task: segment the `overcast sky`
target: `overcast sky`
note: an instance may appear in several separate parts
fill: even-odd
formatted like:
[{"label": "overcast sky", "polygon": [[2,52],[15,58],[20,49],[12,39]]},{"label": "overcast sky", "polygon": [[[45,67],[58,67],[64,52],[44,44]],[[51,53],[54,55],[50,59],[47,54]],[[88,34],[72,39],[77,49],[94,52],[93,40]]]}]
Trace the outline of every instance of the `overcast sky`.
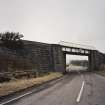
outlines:
[{"label": "overcast sky", "polygon": [[105,0],[0,0],[0,32],[10,31],[19,32],[23,34],[24,34],[24,39],[42,42],[49,43],[57,43],[61,40],[69,42],[77,43],[81,44],[92,45],[102,52],[105,52]]}]

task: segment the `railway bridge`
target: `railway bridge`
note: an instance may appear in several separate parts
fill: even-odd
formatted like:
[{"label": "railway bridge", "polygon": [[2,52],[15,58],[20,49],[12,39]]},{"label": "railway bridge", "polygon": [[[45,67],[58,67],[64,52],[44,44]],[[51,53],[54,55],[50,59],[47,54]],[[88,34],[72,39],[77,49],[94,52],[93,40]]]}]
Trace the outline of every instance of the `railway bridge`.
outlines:
[{"label": "railway bridge", "polygon": [[55,71],[60,71],[58,70],[63,71],[65,71],[66,67],[66,54],[75,55],[88,56],[88,60],[89,64],[88,67],[89,65],[88,70],[90,71],[94,70],[98,70],[99,69],[101,65],[105,64],[105,55],[97,50],[96,51],[95,47],[91,46],[76,44],[62,41],[58,44],[56,44],[52,46],[53,52],[53,60],[54,60],[53,64],[54,64],[53,66]]},{"label": "railway bridge", "polygon": [[37,70],[48,71],[52,71],[65,72],[66,68],[66,54],[76,55],[87,56],[88,56],[89,66],[89,70],[94,70],[99,69],[101,65],[105,64],[105,54],[102,53],[95,49],[94,47],[90,46],[82,45],[71,43],[66,42],[62,41],[60,43],[56,44],[50,44],[38,42],[23,40],[23,44],[24,46],[22,48],[14,49],[9,48],[5,46],[3,46],[0,42],[0,72],[6,72],[14,70],[14,68],[17,70],[23,71],[26,70]]}]

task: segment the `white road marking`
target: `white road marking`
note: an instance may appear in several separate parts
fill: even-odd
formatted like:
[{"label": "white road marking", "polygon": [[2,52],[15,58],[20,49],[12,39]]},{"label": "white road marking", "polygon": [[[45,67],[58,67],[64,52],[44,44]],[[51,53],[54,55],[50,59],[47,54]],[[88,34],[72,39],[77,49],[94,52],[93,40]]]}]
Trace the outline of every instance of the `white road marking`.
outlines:
[{"label": "white road marking", "polygon": [[29,92],[25,94],[21,95],[18,97],[14,98],[10,100],[0,104],[1,105],[5,105],[11,102],[19,99],[25,96],[33,93],[33,91],[32,91],[30,92]]},{"label": "white road marking", "polygon": [[76,102],[78,102],[79,103],[83,92],[85,81],[83,81],[82,84],[80,91],[76,100]]}]

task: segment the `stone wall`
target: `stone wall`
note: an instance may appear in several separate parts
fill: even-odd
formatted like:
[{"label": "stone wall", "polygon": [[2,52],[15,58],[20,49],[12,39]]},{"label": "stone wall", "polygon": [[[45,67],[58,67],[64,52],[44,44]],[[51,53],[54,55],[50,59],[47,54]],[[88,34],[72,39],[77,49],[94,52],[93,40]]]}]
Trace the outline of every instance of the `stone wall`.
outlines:
[{"label": "stone wall", "polygon": [[61,49],[61,46],[56,44],[54,44],[52,45],[53,59],[53,64],[54,70],[60,72],[64,72],[66,68],[66,56]]},{"label": "stone wall", "polygon": [[105,65],[105,54],[98,51],[94,51],[94,61],[95,69],[99,70],[102,66],[103,65]]},{"label": "stone wall", "polygon": [[23,47],[21,48],[15,49],[11,49],[4,46],[0,46],[0,72],[16,71],[19,70],[40,70],[47,71],[52,69],[52,61],[51,52],[52,54],[51,50],[51,46],[52,45],[48,44],[37,42],[28,41],[24,40],[23,43]]}]

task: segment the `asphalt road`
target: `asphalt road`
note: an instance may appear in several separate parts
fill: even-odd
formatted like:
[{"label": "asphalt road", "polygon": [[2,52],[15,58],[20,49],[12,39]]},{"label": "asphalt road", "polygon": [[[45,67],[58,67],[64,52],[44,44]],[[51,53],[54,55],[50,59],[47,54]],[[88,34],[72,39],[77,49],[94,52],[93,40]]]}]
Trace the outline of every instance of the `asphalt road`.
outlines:
[{"label": "asphalt road", "polygon": [[68,71],[80,71],[78,70],[82,71],[85,71],[89,68],[81,66],[77,66],[70,64],[72,65],[70,65],[65,69]]},{"label": "asphalt road", "polygon": [[50,87],[39,92],[35,93],[33,93],[22,98],[21,98],[18,100],[11,103],[9,104],[12,105],[105,105],[105,77],[103,77],[94,73],[85,72],[83,73],[77,72],[79,73],[74,73],[66,75],[62,80]]}]

